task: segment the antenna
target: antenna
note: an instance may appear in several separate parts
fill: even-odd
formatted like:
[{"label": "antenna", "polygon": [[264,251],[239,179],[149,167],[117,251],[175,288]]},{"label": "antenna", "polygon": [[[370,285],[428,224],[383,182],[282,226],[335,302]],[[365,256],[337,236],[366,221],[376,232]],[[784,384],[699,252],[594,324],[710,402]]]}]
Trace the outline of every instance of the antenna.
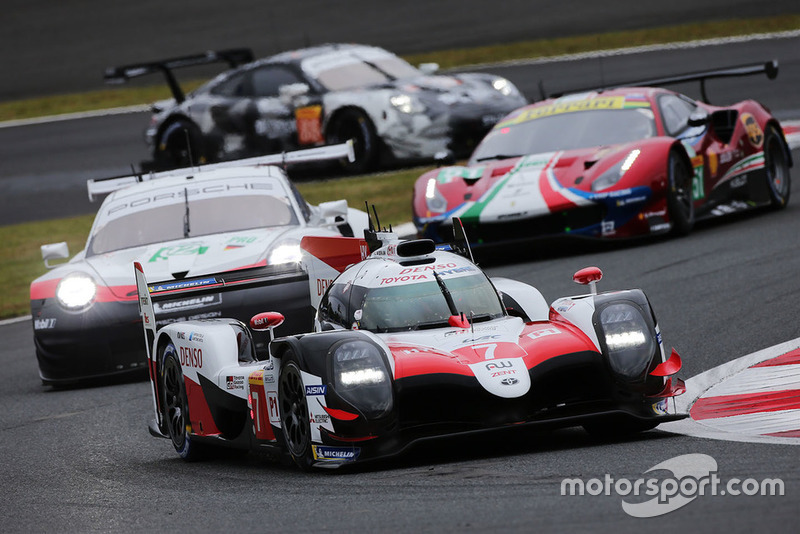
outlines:
[{"label": "antenna", "polygon": [[184,190],[185,202],[184,225],[184,238],[188,238],[190,233],[190,211],[188,199],[188,188],[185,187]]},{"label": "antenna", "polygon": [[371,214],[370,215],[369,205],[368,201],[365,201],[365,204],[366,212],[368,216],[369,225],[368,229],[370,232],[374,232],[375,230]]},{"label": "antenna", "polygon": [[193,158],[189,133],[188,128],[183,128],[184,133],[186,142],[187,152],[190,167],[194,167],[194,163]]},{"label": "antenna", "polygon": [[379,219],[378,215],[374,203],[372,207],[375,218],[376,225],[379,231],[381,230],[381,226],[379,220]]}]

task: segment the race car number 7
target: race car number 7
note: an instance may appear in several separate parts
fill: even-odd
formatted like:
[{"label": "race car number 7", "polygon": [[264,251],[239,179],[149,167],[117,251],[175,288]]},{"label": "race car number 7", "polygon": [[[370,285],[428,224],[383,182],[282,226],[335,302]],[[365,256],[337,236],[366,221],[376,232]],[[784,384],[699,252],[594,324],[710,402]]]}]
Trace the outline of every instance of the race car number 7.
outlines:
[{"label": "race car number 7", "polygon": [[484,355],[484,359],[488,360],[489,359],[494,359],[494,353],[497,346],[495,342],[490,344],[486,344],[474,345],[473,348],[477,351],[481,349],[486,349]]}]

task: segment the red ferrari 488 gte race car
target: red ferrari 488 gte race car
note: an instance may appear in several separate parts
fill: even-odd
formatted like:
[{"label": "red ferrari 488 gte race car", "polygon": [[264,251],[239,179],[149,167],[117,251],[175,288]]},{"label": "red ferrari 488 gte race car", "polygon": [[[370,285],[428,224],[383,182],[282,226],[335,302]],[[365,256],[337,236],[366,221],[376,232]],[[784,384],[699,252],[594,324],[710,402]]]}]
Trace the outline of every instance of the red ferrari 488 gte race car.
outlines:
[{"label": "red ferrari 488 gte race car", "polygon": [[[624,238],[669,233],[688,234],[696,221],[759,206],[785,207],[789,199],[791,154],[778,121],[759,103],[750,99],[725,107],[717,107],[662,88],[640,86],[591,91],[549,99],[518,109],[500,121],[475,150],[466,165],[432,170],[416,180],[413,197],[413,219],[420,236],[443,242],[452,234],[451,219],[460,218],[474,244],[562,235],[595,238]],[[777,61],[761,65],[737,67],[649,81],[655,85],[766,72],[772,79],[777,73]]]},{"label": "red ferrari 488 gte race car", "polygon": [[249,326],[227,318],[174,323],[156,330],[152,299],[140,265],[134,266],[148,349],[156,418],[149,427],[152,435],[169,438],[181,457],[192,460],[216,445],[286,453],[302,468],[329,467],[394,455],[420,439],[528,425],[559,427],[582,425],[593,434],[616,435],[654,428],[657,424],[683,417],[669,399],[684,392],[683,382],[675,376],[682,364],[678,353],[665,351],[656,318],[642,290],[596,293],[595,284],[602,277],[599,268],[585,268],[573,276],[578,283],[592,285],[589,294],[559,299],[549,306],[536,288],[510,279],[490,278],[463,255],[436,249],[430,239],[402,242],[391,232],[366,232],[368,239],[305,237],[301,244],[317,311],[314,333],[272,339],[268,357],[259,360],[252,347],[262,332],[281,323],[281,313],[267,312],[253,316]]}]

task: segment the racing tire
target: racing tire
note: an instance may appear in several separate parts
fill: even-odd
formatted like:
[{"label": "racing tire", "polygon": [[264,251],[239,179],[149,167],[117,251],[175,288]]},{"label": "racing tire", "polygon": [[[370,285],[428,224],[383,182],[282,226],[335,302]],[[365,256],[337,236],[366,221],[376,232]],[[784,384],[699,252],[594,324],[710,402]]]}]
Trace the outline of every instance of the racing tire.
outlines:
[{"label": "racing tire", "polygon": [[372,170],[375,166],[378,158],[379,150],[378,138],[373,124],[363,111],[351,108],[344,110],[337,115],[329,128],[328,137],[328,144],[337,144],[345,142],[352,138],[355,159],[352,163],[346,159],[342,160],[342,168],[347,172],[353,174],[360,174]]},{"label": "racing tire", "polygon": [[685,236],[689,234],[694,226],[695,218],[694,204],[692,192],[693,178],[691,167],[685,157],[678,150],[674,149],[669,152],[668,165],[667,205],[673,233],[678,236]]},{"label": "racing tire", "polygon": [[283,364],[281,368],[278,387],[279,411],[284,442],[287,450],[296,465],[305,471],[310,470],[313,463],[313,458],[309,412],[302,375],[297,359],[293,352],[289,350],[282,356]]},{"label": "racing tire", "polygon": [[161,133],[155,147],[155,160],[158,168],[167,169],[188,167],[205,164],[208,160],[201,131],[194,123],[184,120],[177,120],[167,125]]},{"label": "racing tire", "polygon": [[787,154],[782,136],[773,125],[769,125],[765,135],[764,146],[765,170],[770,202],[770,206],[774,209],[786,208],[789,200],[791,187],[791,179]]},{"label": "racing tire", "polygon": [[621,419],[617,420],[590,421],[583,424],[583,428],[591,437],[599,440],[608,441],[618,439],[623,439],[632,435],[647,431],[656,427],[660,423],[657,421],[645,421],[633,419]]},{"label": "racing tire", "polygon": [[208,449],[201,444],[196,443],[192,438],[188,406],[188,402],[182,370],[175,346],[171,342],[164,347],[161,358],[161,396],[164,420],[167,426],[167,431],[174,448],[181,458],[187,461],[196,461],[206,456]]}]

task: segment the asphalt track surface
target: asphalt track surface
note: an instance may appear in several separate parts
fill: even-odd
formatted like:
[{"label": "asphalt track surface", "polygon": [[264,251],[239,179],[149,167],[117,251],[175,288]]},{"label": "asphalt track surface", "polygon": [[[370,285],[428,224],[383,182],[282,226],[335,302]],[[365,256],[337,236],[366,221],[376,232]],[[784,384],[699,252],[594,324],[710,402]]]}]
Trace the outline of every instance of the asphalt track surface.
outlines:
[{"label": "asphalt track surface", "polygon": [[[37,377],[29,321],[1,325],[3,386],[0,390],[0,476],[5,490],[0,506],[4,532],[218,530],[297,532],[530,532],[534,531],[639,532],[643,530],[796,532],[800,507],[800,465],[797,447],[709,440],[652,431],[632,440],[598,444],[577,428],[553,433],[512,432],[422,445],[395,460],[357,471],[305,474],[261,456],[228,457],[190,465],[177,458],[168,442],[150,437],[145,429],[152,405],[147,382],[62,391],[43,389]],[[571,281],[572,272],[588,265],[599,265],[605,273],[600,290],[642,287],[654,305],[667,346],[674,346],[684,358],[684,378],[764,348],[800,337],[797,273],[800,269],[800,203],[796,199],[783,211],[755,213],[697,227],[689,238],[645,241],[626,246],[541,245],[486,264],[490,275],[517,278],[540,287],[547,300],[581,292]],[[561,482],[565,477],[637,479],[658,462],[693,452],[715,457],[721,478],[781,478],[785,485],[785,497],[705,496],[662,518],[635,519],[623,513],[620,496],[561,496]],[[782,73],[774,83],[754,78],[731,84],[721,82],[708,86],[712,101],[726,102],[752,95],[770,105],[780,116],[797,118],[797,39],[780,42],[755,43],[603,60],[604,77],[680,67],[679,71],[779,57]],[[62,123],[30,132],[29,143],[38,138],[45,153],[52,154],[61,143],[71,145],[75,164],[81,159],[94,173],[118,165],[109,151],[117,150],[111,126],[101,138],[109,140],[101,149],[87,149],[74,138],[87,127]],[[536,66],[537,79],[584,79],[599,70],[598,59]]]}]

